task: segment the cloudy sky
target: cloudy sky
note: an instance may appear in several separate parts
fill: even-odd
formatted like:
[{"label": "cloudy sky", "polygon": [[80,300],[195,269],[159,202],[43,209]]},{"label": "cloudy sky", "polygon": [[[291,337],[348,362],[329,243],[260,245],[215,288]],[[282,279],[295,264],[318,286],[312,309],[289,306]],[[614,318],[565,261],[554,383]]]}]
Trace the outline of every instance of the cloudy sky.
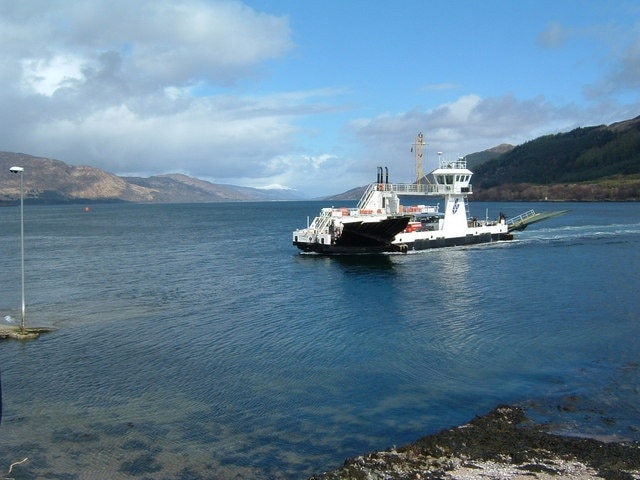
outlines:
[{"label": "cloudy sky", "polygon": [[519,144],[544,134],[566,131],[579,126],[607,124],[640,115],[640,4],[635,0],[490,0],[482,2],[464,0],[236,0],[0,0],[0,150],[54,158],[71,164],[95,166],[117,174],[142,176],[179,172],[218,183],[252,186],[283,185],[313,196],[337,193],[375,180],[377,165],[389,166],[392,181],[412,181],[415,167],[410,149],[417,133],[423,131],[428,144],[425,171],[435,166],[438,150],[452,158],[506,143]]}]

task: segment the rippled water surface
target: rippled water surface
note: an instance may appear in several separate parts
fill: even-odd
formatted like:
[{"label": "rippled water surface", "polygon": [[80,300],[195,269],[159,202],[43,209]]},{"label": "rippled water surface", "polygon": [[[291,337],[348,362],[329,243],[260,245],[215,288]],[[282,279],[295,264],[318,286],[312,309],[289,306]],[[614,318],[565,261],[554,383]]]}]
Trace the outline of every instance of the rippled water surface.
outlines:
[{"label": "rippled water surface", "polygon": [[[472,214],[482,217],[504,211],[509,217],[534,207],[538,211],[571,208],[571,214],[532,226],[511,242],[392,255],[327,257],[300,253],[291,245],[291,231],[302,226],[322,205],[314,202],[284,203],[169,205],[95,205],[88,213],[80,206],[25,206],[25,232],[27,324],[54,326],[58,329],[31,342],[3,341],[0,345],[4,412],[0,429],[0,471],[28,456],[29,460],[14,469],[14,478],[96,479],[101,478],[303,478],[338,465],[348,456],[403,443],[465,421],[501,403],[519,402],[541,421],[557,422],[560,431],[640,440],[640,272],[640,204],[472,204]],[[0,322],[15,322],[20,316],[19,208],[1,208]]]}]

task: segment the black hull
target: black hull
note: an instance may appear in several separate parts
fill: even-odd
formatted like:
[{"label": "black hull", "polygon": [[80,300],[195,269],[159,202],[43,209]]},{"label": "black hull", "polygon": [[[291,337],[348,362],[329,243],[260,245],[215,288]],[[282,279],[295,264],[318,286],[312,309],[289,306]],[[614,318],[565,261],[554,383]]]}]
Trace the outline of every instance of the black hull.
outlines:
[{"label": "black hull", "polygon": [[410,219],[409,215],[408,216],[390,217],[378,222],[370,222],[362,221],[345,223],[340,237],[332,244],[297,242],[292,242],[296,247],[306,252],[313,252],[327,254],[343,254],[380,253],[394,251],[400,251],[399,247],[391,243],[397,234],[406,228]]},{"label": "black hull", "polygon": [[304,252],[327,254],[375,254],[389,252],[396,252],[401,251],[400,248],[391,244],[383,246],[373,247],[340,246],[334,245],[318,244],[296,243],[294,241],[294,245]]},{"label": "black hull", "polygon": [[477,235],[468,235],[464,237],[430,239],[418,240],[402,244],[403,251],[416,251],[436,248],[440,248],[456,246],[464,246],[510,240],[513,240],[513,235],[508,233],[499,233],[495,234],[487,233]]},{"label": "black hull", "polygon": [[418,240],[413,242],[408,242],[401,244],[391,244],[362,246],[350,245],[341,245],[337,244],[333,245],[320,244],[294,243],[298,248],[306,252],[312,252],[326,254],[373,254],[380,253],[418,251],[438,248],[475,245],[500,241],[507,241],[513,239],[513,235],[509,233],[505,233],[493,234],[487,233],[479,235],[470,235],[463,237]]}]

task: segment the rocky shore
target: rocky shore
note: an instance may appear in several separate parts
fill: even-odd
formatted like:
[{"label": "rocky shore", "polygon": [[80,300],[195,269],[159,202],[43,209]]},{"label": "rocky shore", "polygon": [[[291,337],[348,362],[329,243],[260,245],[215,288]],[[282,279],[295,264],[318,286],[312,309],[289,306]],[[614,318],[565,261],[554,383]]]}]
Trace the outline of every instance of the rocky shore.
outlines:
[{"label": "rocky shore", "polygon": [[313,477],[309,480],[439,480],[500,480],[504,479],[525,480],[595,479],[622,480],[640,480],[640,442],[604,442],[589,438],[572,437],[550,434],[543,425],[533,424],[526,416],[523,408],[512,406],[500,406],[484,416],[478,417],[466,424],[425,437],[409,445],[347,459],[342,467]]}]

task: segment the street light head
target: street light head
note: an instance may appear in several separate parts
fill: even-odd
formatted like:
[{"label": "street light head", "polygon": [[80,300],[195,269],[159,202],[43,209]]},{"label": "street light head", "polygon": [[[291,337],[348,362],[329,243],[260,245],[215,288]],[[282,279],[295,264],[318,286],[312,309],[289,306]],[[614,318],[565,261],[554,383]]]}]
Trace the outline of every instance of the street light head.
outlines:
[{"label": "street light head", "polygon": [[13,166],[10,168],[10,172],[15,173],[22,173],[24,170],[24,168],[19,166]]}]

